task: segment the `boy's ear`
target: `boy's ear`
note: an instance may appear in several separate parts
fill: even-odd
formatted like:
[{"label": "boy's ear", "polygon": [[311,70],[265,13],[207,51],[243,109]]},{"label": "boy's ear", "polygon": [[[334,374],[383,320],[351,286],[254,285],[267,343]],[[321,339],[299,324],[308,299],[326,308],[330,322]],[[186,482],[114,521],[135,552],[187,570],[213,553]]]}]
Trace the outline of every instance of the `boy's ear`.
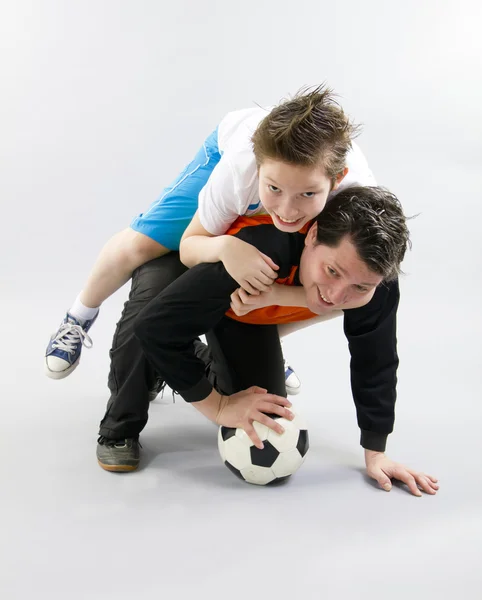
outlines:
[{"label": "boy's ear", "polygon": [[336,177],[332,190],[336,190],[349,171],[348,167],[345,167],[343,171],[339,173]]}]

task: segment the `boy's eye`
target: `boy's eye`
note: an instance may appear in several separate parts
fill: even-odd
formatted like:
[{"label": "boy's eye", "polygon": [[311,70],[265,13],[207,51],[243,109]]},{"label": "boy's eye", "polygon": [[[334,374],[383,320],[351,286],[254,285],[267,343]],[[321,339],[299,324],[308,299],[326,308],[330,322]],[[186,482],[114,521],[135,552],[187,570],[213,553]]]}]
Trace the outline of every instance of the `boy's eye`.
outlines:
[{"label": "boy's eye", "polygon": [[271,185],[268,185],[269,190],[274,193],[278,193],[280,190],[279,188],[275,186],[270,184]]},{"label": "boy's eye", "polygon": [[306,192],[302,194],[303,196],[307,198],[311,198],[314,197],[315,193],[316,192]]}]

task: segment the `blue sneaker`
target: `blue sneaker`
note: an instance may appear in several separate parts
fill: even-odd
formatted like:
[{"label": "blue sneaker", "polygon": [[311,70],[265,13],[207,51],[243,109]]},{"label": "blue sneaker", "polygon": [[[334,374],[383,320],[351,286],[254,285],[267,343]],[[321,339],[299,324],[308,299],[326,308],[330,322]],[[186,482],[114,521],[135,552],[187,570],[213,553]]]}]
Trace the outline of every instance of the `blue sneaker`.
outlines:
[{"label": "blue sneaker", "polygon": [[301,388],[301,382],[292,367],[289,366],[286,360],[284,361],[285,371],[285,377],[286,391],[288,395],[296,395],[300,392]]},{"label": "blue sneaker", "polygon": [[57,332],[51,338],[46,351],[45,358],[45,372],[47,376],[53,379],[61,379],[66,377],[75,370],[79,363],[82,346],[91,348],[93,343],[87,333],[99,314],[98,311],[94,318],[88,321],[82,322],[71,315],[67,313]]}]

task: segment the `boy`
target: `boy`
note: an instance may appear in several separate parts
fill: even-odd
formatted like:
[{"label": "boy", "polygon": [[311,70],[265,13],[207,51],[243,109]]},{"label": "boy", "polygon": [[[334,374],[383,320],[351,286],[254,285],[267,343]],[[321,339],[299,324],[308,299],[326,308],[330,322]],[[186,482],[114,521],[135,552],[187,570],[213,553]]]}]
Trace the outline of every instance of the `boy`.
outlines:
[{"label": "boy", "polygon": [[[327,89],[319,88],[307,93],[302,93],[270,110],[259,108],[236,111],[227,115],[213,134],[208,137],[194,160],[149,208],[132,222],[130,227],[114,236],[103,249],[84,288],[49,342],[45,356],[45,372],[51,379],[65,378],[78,366],[82,347],[92,345],[88,332],[97,317],[101,303],[129,280],[137,267],[178,248],[183,233],[188,243],[184,244],[183,263],[189,265],[221,259],[228,271],[244,290],[253,294],[267,289],[277,275],[274,265],[248,244],[230,242],[229,249],[223,246],[223,235],[239,215],[270,214],[277,229],[295,233],[321,211],[327,200],[338,190],[352,184],[375,185],[374,179],[363,155],[351,140],[356,131]],[[300,383],[287,366],[286,375],[288,390],[292,393],[299,391]],[[199,197],[199,212],[190,223],[198,207]]]},{"label": "boy", "polygon": [[[278,282],[289,286],[300,282],[305,292],[308,308],[273,306],[253,311],[246,317],[236,316],[230,308],[232,294],[236,292],[238,285],[221,262],[197,265],[182,275],[143,310],[136,321],[135,332],[149,361],[167,384],[212,421],[231,427],[242,427],[258,447],[263,447],[253,427],[253,421],[259,421],[279,432],[279,425],[267,415],[273,413],[290,418],[289,404],[285,398],[284,371],[277,324],[311,318],[321,311],[343,310],[345,331],[351,354],[351,381],[368,473],[386,490],[391,488],[390,476],[403,480],[414,495],[421,495],[418,485],[427,493],[434,494],[438,488],[436,479],[393,462],[384,455],[387,436],[393,429],[398,359],[396,348],[396,314],[399,300],[398,273],[410,238],[404,216],[397,199],[384,189],[370,187],[354,187],[339,193],[326,207],[309,230],[290,235],[275,228],[266,217],[260,217],[258,226],[246,226],[248,219],[240,219],[230,233],[256,247],[279,266]],[[199,356],[198,335],[206,334],[212,359],[207,365]],[[103,468],[110,470],[110,445],[99,442],[97,459]],[[125,467],[136,468],[134,460]]]}]

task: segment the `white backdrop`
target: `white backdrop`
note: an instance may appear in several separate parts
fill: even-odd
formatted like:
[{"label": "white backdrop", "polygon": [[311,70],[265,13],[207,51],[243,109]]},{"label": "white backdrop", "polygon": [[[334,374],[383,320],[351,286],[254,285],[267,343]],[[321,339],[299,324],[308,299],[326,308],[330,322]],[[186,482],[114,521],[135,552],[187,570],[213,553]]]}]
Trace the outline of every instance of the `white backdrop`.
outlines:
[{"label": "white backdrop", "polygon": [[[271,570],[266,580],[259,569],[244,589],[231,589],[231,598],[271,589],[281,597],[311,596],[323,564],[325,588],[334,597],[382,597],[402,566],[407,587],[387,591],[393,597],[412,589],[432,591],[447,599],[464,592],[466,598],[480,598],[481,581],[475,565],[482,532],[480,503],[482,447],[480,439],[482,211],[482,47],[480,2],[470,1],[341,2],[266,0],[223,1],[3,0],[0,4],[0,195],[4,225],[0,236],[2,359],[0,440],[6,492],[1,497],[5,567],[0,584],[6,598],[67,598],[156,597],[167,590],[181,598],[223,590],[255,561]],[[184,165],[227,111],[259,104],[273,104],[302,87],[324,82],[335,88],[346,111],[365,128],[358,140],[379,183],[397,193],[408,214],[421,214],[411,222],[413,249],[405,261],[399,324],[401,365],[396,429],[389,442],[390,456],[441,477],[443,490],[436,497],[413,501],[399,490],[380,495],[346,468],[362,464],[348,378],[348,355],[339,320],[288,337],[284,351],[303,379],[302,405],[312,427],[312,459],[295,484],[272,496],[268,513],[260,513],[260,497],[214,476],[202,478],[203,459],[218,470],[210,430],[187,406],[153,406],[153,418],[143,439],[152,463],[144,470],[121,480],[101,471],[95,463],[95,435],[107,398],[108,349],[128,285],[106,303],[92,332],[95,343],[71,378],[58,382],[43,377],[41,360],[49,337],[80,289],[103,243],[151,203]],[[268,530],[277,552],[253,548],[271,515],[282,521],[288,513],[299,522]],[[293,577],[272,589],[273,573],[280,559],[293,563]],[[188,583],[181,568],[189,544],[207,570],[196,566]],[[219,530],[238,531],[236,547],[226,554],[215,543],[227,538]],[[129,568],[145,574],[119,582],[114,574]],[[309,488],[323,463],[326,486]],[[218,520],[215,533],[204,522],[205,513]],[[184,525],[199,534],[195,541],[180,531]],[[357,579],[371,583],[376,590],[359,590]],[[369,562],[370,552],[379,559],[380,573]],[[354,512],[363,502],[364,526]],[[217,577],[209,565],[210,555],[220,568]],[[72,590],[78,568],[86,574]],[[342,559],[353,580],[339,572]],[[119,546],[128,549],[116,563]],[[220,494],[213,508],[212,487]]]}]

